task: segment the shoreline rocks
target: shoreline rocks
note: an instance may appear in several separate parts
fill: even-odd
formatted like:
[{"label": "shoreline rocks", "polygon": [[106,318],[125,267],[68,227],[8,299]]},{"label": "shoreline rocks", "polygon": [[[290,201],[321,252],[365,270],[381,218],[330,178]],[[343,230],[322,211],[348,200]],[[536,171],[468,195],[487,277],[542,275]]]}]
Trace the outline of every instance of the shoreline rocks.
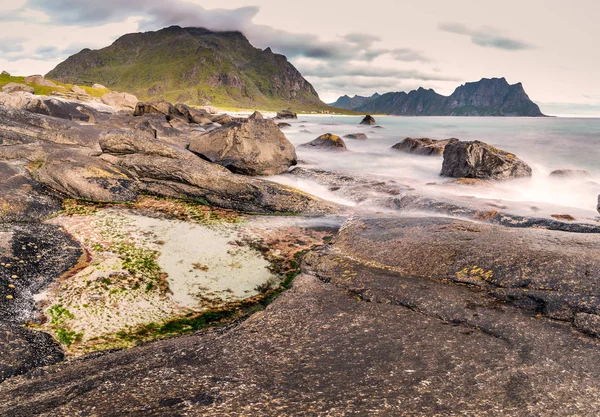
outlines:
[{"label": "shoreline rocks", "polygon": [[346,151],[347,149],[345,142],[339,136],[327,133],[320,136],[314,140],[310,142],[300,145],[300,147],[316,149],[330,150],[339,151]]},{"label": "shoreline rocks", "polygon": [[289,142],[273,120],[265,119],[259,113],[255,113],[253,117],[240,122],[232,122],[221,128],[190,138],[189,150],[201,156],[211,162],[221,165],[235,173],[249,175],[276,175],[287,171],[289,167],[296,165],[297,159],[294,146]]},{"label": "shoreline rocks", "polygon": [[529,166],[514,155],[499,149],[493,147],[483,142],[478,141],[468,142],[458,141],[445,145],[444,158],[441,174],[441,176],[458,178],[473,178],[484,179],[505,180],[517,178],[530,177],[532,174],[532,170]]},{"label": "shoreline rocks", "polygon": [[434,155],[436,156],[443,155],[445,148],[449,143],[454,143],[459,141],[459,139],[454,138],[442,140],[437,140],[426,138],[412,138],[408,137],[391,147],[393,149],[403,151],[408,153],[412,153],[420,155]]}]

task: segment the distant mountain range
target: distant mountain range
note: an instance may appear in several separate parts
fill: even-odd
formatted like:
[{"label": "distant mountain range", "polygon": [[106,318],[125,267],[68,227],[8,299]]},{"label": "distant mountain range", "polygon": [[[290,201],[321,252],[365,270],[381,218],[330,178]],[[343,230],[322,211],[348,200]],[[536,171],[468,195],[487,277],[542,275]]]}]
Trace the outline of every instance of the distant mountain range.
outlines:
[{"label": "distant mountain range", "polygon": [[402,92],[393,92],[381,95],[377,94],[369,98],[358,96],[351,98],[347,96],[340,97],[332,106],[364,113],[416,116],[520,116],[539,117],[544,116],[537,105],[526,94],[521,83],[510,85],[505,78],[484,78],[477,82],[467,83],[458,87],[450,96],[444,96],[437,93],[432,89],[419,88],[408,93]]},{"label": "distant mountain range", "polygon": [[381,97],[379,93],[376,93],[370,97],[367,97],[355,95],[354,97],[349,97],[347,94],[341,97],[334,103],[330,104],[330,106],[343,109],[352,110],[359,108],[368,102]]},{"label": "distant mountain range", "polygon": [[142,100],[159,99],[190,104],[211,104],[217,106],[246,107],[276,110],[286,108],[305,111],[331,109],[321,101],[315,89],[283,55],[273,53],[270,48],[263,50],[253,47],[241,32],[215,32],[205,29],[173,26],[155,32],[135,33],[122,36],[111,45],[99,50],[85,49],[67,59],[47,74],[48,78],[73,84],[88,85],[99,83],[113,90],[124,91],[135,94]]}]

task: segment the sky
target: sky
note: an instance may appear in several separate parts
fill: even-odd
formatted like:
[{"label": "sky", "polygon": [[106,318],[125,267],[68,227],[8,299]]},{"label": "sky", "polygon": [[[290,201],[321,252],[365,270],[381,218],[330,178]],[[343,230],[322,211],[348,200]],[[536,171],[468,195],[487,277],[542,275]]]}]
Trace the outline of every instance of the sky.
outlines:
[{"label": "sky", "polygon": [[212,30],[238,30],[244,33],[253,45],[260,48],[271,47],[274,52],[284,54],[314,86],[324,101],[332,102],[342,95],[370,95],[376,92],[407,91],[420,87],[431,88],[447,96],[462,83],[493,77],[505,77],[509,83],[522,82],[527,93],[549,115],[600,116],[600,78],[597,74],[600,52],[596,44],[600,36],[600,26],[596,22],[600,9],[600,3],[594,0],[505,0],[501,2],[484,0],[375,0],[356,2],[345,0],[307,0],[292,2],[276,0],[74,0],[0,0],[0,69],[15,75],[45,74],[70,55],[84,48],[97,49],[108,45],[125,33],[154,30],[171,25],[206,27]]}]

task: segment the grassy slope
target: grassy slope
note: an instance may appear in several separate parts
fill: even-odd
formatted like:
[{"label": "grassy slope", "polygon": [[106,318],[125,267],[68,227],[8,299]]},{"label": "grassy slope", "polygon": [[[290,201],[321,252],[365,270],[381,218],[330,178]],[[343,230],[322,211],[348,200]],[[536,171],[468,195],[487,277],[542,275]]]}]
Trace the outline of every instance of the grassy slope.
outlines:
[{"label": "grassy slope", "polygon": [[[333,108],[320,101],[317,96],[306,88],[301,89],[293,99],[284,97],[290,79],[302,77],[283,57],[252,47],[241,34],[209,34],[193,35],[181,29],[166,29],[159,32],[127,35],[108,47],[95,51],[85,50],[70,58],[48,74],[51,78],[58,78],[66,82],[88,85],[98,82],[114,90],[131,92],[142,100],[155,100],[160,99],[194,105],[210,104],[222,108],[243,108],[269,110],[292,109],[298,112],[322,111],[349,114],[354,113]],[[236,78],[235,82],[227,83],[217,77],[230,74]],[[243,85],[242,89],[229,85],[239,82]]]},{"label": "grassy slope", "polygon": [[[34,93],[37,95],[49,95],[55,92],[63,93],[71,91],[71,88],[75,85],[63,83],[52,79],[47,79],[48,81],[52,81],[60,87],[64,87],[64,89],[52,87],[43,86],[31,83],[27,83],[24,81],[25,77],[21,76],[14,76],[0,75],[0,90],[5,84],[14,83],[28,85],[34,88]],[[87,93],[93,97],[100,97],[111,91],[107,89],[96,89],[89,86],[80,85]]]}]

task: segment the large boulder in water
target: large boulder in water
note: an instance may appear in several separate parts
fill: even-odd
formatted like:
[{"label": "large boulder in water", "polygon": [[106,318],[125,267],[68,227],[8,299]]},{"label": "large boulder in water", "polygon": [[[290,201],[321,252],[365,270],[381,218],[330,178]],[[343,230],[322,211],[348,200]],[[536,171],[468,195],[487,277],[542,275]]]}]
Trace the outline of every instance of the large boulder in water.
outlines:
[{"label": "large boulder in water", "polygon": [[446,144],[457,142],[460,140],[454,138],[442,140],[436,140],[428,138],[413,138],[407,137],[400,142],[394,145],[392,149],[403,151],[408,153],[412,153],[422,155],[443,155]]},{"label": "large boulder in water", "polygon": [[305,144],[299,145],[302,147],[309,148],[324,149],[340,151],[344,151],[348,149],[347,148],[344,141],[339,136],[328,133],[318,137],[314,140]]},{"label": "large boulder in water", "polygon": [[513,154],[503,151],[483,142],[477,141],[467,142],[460,141],[447,144],[444,151],[444,159],[441,174],[442,176],[458,178],[471,178],[504,180],[523,177],[530,177],[532,174],[532,170],[528,165]]},{"label": "large boulder in water", "polygon": [[210,161],[221,165],[233,172],[249,175],[275,175],[285,172],[291,166],[296,164],[296,153],[294,147],[280,130],[273,120],[255,118],[230,123],[226,126],[192,138],[188,149]]},{"label": "large boulder in water", "polygon": [[360,123],[362,125],[375,125],[376,123],[375,119],[370,115],[366,115]]}]

